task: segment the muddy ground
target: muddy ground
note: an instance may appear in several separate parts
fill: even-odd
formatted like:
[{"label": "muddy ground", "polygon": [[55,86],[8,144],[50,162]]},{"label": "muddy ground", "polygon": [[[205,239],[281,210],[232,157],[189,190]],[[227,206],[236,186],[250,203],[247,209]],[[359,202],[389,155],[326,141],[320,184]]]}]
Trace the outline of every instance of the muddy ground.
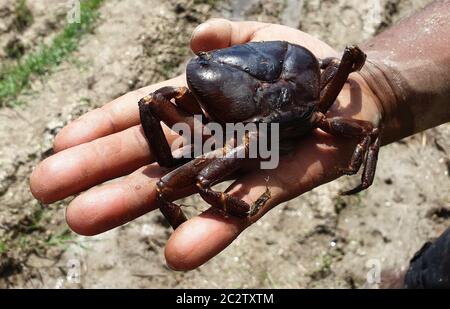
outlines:
[{"label": "muddy ground", "polygon": [[[28,188],[28,177],[34,166],[51,153],[51,141],[62,126],[81,114],[135,88],[174,76],[183,70],[184,63],[190,55],[188,44],[190,33],[197,24],[209,18],[222,16],[235,19],[249,19],[281,23],[310,32],[337,48],[342,48],[345,44],[361,42],[425,5],[429,0],[390,0],[374,1],[372,6],[356,0],[304,1],[299,0],[205,1],[107,0],[100,9],[100,18],[93,33],[84,37],[78,51],[49,76],[33,79],[32,88],[19,98],[28,103],[20,107],[0,109],[0,287],[50,288],[54,287],[85,288],[103,287],[162,288],[182,287],[233,288],[377,287],[367,283],[367,273],[377,268],[387,272],[400,272],[424,242],[440,234],[450,223],[450,125],[447,124],[385,147],[381,150],[377,176],[371,189],[354,197],[339,198],[336,193],[357,179],[342,178],[279,206],[240,236],[228,249],[199,269],[189,272],[173,272],[164,264],[163,249],[170,232],[158,212],[148,214],[124,226],[95,237],[81,237],[69,231],[64,220],[64,210],[69,200],[49,205],[40,205],[31,195]],[[0,0],[0,61],[13,61],[7,47],[16,42],[24,53],[32,51],[35,46],[50,39],[64,24],[65,1],[49,0],[27,2],[34,20],[23,29],[15,27],[14,0]],[[185,200],[183,204],[202,204],[196,196]],[[79,273],[79,280],[67,280],[67,275]]]}]

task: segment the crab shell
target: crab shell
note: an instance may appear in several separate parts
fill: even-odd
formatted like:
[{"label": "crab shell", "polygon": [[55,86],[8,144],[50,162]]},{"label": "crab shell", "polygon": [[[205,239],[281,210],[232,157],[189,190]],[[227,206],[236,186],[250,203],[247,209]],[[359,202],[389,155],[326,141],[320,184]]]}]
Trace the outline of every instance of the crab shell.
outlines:
[{"label": "crab shell", "polygon": [[270,41],[266,42],[253,42],[208,52],[201,52],[188,63],[186,72],[188,85],[204,111],[216,122],[225,123],[248,122],[268,115],[275,110],[288,110],[294,106],[303,108],[305,124],[314,110],[320,95],[320,72],[319,63],[315,56],[304,47],[283,41]]}]

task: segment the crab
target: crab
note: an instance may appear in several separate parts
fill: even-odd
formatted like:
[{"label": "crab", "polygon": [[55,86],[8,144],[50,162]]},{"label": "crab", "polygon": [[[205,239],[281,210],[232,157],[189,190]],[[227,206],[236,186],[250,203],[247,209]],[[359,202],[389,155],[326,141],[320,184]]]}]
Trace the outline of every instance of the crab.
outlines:
[{"label": "crab", "polygon": [[240,217],[253,217],[271,197],[268,189],[251,205],[227,193],[214,190],[212,186],[241,170],[250,159],[236,156],[237,152],[248,152],[248,138],[234,147],[225,146],[218,151],[224,155],[220,157],[206,154],[190,159],[174,156],[161,126],[161,121],[170,126],[176,123],[184,123],[194,129],[194,115],[202,115],[203,123],[215,122],[223,126],[227,123],[279,123],[280,149],[291,149],[300,137],[318,128],[332,135],[359,139],[348,166],[341,170],[343,174],[355,174],[363,166],[361,182],[357,187],[342,194],[354,194],[370,186],[374,177],[380,143],[380,128],[367,121],[335,117],[327,118],[326,113],[336,100],[350,73],[361,69],[367,59],[365,54],[358,46],[346,46],[341,59],[335,58],[318,59],[305,47],[283,41],[249,42],[248,43],[208,52],[200,52],[188,63],[186,71],[187,87],[163,87],[143,98],[138,102],[142,127],[148,143],[160,166],[174,169],[162,177],[157,184],[157,200],[159,208],[174,230],[187,219],[180,207],[173,202],[193,191],[199,193],[206,202],[219,209],[225,214]]}]

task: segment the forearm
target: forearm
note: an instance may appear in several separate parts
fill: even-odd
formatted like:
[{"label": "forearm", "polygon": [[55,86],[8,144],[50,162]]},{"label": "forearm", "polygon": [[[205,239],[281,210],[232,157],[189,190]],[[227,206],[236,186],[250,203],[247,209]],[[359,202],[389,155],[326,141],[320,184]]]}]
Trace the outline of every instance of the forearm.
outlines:
[{"label": "forearm", "polygon": [[374,93],[378,97],[383,116],[384,129],[383,142],[388,143],[421,131],[450,121],[450,0],[435,2],[416,14],[372,39],[363,46],[368,56],[367,62],[361,73]]}]

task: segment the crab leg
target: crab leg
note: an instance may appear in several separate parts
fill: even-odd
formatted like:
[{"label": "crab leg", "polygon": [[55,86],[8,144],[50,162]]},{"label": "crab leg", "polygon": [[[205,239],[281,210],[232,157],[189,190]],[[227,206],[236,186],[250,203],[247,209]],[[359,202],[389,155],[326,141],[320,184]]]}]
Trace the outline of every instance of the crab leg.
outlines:
[{"label": "crab leg", "polygon": [[186,218],[180,207],[172,202],[182,197],[187,196],[196,192],[196,188],[195,184],[197,179],[197,174],[209,163],[214,159],[212,158],[208,158],[203,156],[203,157],[196,158],[170,172],[162,177],[157,184],[157,202],[161,212],[172,227],[175,229],[186,220]]},{"label": "crab leg", "polygon": [[[325,70],[321,79],[321,88],[322,86],[320,101],[317,109],[324,114],[333,104],[345,83],[350,73],[360,70],[364,63],[367,56],[356,46],[349,46],[345,48],[341,61],[338,61],[333,58],[327,58],[322,61],[321,68],[325,69]],[[338,64],[339,66],[335,69]]]},{"label": "crab leg", "polygon": [[324,70],[321,75],[320,86],[320,90],[322,91],[329,83],[333,78],[338,70],[340,64],[340,60],[338,58],[330,57],[331,58],[327,58],[320,60],[320,68]]},{"label": "crab leg", "polygon": [[[160,166],[167,167],[172,167],[178,165],[181,159],[174,159],[172,152],[161,126],[160,121],[162,121],[169,126],[179,123],[186,123],[193,131],[195,118],[194,120],[193,113],[202,114],[202,110],[187,87],[163,87],[143,98],[139,102],[139,108],[141,121],[147,140],[152,151],[153,151]],[[170,99],[175,99],[176,105],[171,102]]]},{"label": "crab leg", "polygon": [[330,134],[337,136],[354,137],[360,137],[361,139],[355,149],[348,167],[341,170],[344,174],[355,174],[363,164],[364,168],[362,175],[361,184],[355,188],[341,193],[343,195],[347,195],[354,194],[367,188],[372,184],[374,178],[378,154],[380,146],[380,129],[373,126],[371,122],[353,119],[346,119],[338,117],[331,118],[327,118],[321,113],[316,113],[315,118],[315,126]]},{"label": "crab leg", "polygon": [[[270,198],[270,191],[266,187],[266,191],[251,205],[242,200],[224,192],[220,192],[216,191],[211,188],[214,184],[241,168],[243,164],[249,160],[248,155],[248,139],[244,139],[244,143],[232,149],[225,154],[224,157],[216,159],[202,169],[197,178],[197,186],[200,194],[204,200],[212,206],[218,208],[224,213],[233,215],[239,217],[251,217],[259,211]],[[245,159],[238,154],[245,155]]]},{"label": "crab leg", "polygon": [[349,195],[357,193],[369,187],[372,183],[374,179],[379,150],[381,142],[380,136],[378,135],[373,143],[369,147],[367,154],[366,163],[365,161],[362,177],[362,182],[356,188],[340,193],[343,195]]},{"label": "crab leg", "polygon": [[238,216],[246,216],[250,209],[250,205],[226,193],[218,192],[211,189],[212,186],[224,177],[240,168],[243,162],[244,158],[238,158],[238,153],[243,151],[245,155],[245,151],[246,145],[241,145],[230,150],[221,158],[217,158],[200,171],[198,175],[196,184],[200,194],[205,201],[213,206],[223,210],[223,212]]},{"label": "crab leg", "polygon": [[362,165],[363,162],[369,146],[371,141],[371,136],[367,135],[358,143],[355,149],[349,164],[348,167],[340,169],[340,170],[343,174],[350,175],[356,174]]}]

